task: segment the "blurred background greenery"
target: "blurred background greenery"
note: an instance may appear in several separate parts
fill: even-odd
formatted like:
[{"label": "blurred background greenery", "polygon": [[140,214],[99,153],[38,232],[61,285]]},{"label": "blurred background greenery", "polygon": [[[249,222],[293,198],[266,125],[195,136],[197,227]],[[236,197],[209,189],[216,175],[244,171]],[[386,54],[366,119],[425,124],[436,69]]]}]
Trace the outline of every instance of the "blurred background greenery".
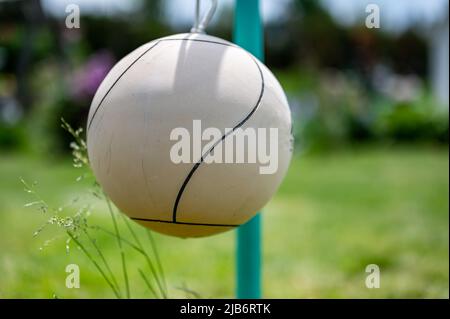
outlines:
[{"label": "blurred background greenery", "polygon": [[[448,1],[375,1],[381,8],[381,29],[369,29],[364,26],[366,0],[286,0],[280,1],[262,0],[262,8],[265,26],[265,61],[279,79],[287,94],[293,114],[296,151],[291,168],[280,190],[264,211],[264,296],[289,298],[402,297],[449,297],[448,158]],[[81,173],[72,167],[68,151],[72,137],[60,128],[61,116],[75,127],[85,127],[90,102],[100,82],[117,60],[142,44],[158,37],[188,31],[193,21],[194,1],[177,0],[163,1],[152,0],[114,1],[2,0],[0,8],[0,297],[113,297],[101,278],[76,249],[67,254],[63,237],[45,246],[45,241],[56,235],[50,232],[33,239],[32,234],[46,219],[23,206],[29,200],[19,180],[39,181],[39,189],[56,207],[87,191],[87,183],[74,181]],[[205,297],[232,297],[234,286],[234,233],[228,233],[205,239],[187,240],[156,236],[172,296],[184,296],[185,292],[177,288],[185,285]],[[219,0],[219,10],[207,32],[231,40],[233,16],[233,1]],[[82,285],[80,289],[65,289],[65,266],[72,261],[82,266]],[[364,266],[372,263],[379,264],[382,273],[380,289],[366,289]],[[81,29],[65,28],[66,6],[70,3],[80,4]],[[97,224],[110,224],[104,205],[98,203],[91,218]],[[113,240],[99,235],[99,240],[112,259],[118,251]],[[144,284],[135,284],[133,297],[146,297],[148,293]],[[134,266],[143,262],[135,256],[128,256]]]}]

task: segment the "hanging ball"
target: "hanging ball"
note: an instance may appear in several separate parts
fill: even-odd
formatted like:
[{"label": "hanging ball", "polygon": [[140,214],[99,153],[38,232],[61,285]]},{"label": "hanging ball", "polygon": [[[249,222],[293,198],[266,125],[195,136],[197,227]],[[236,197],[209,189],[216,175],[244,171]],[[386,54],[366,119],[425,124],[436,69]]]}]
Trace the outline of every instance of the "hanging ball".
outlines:
[{"label": "hanging ball", "polygon": [[281,86],[268,68],[245,50],[225,40],[203,34],[190,33],[170,36],[150,42],[138,48],[115,65],[99,87],[91,104],[87,127],[88,152],[91,166],[98,181],[106,193],[121,211],[137,222],[157,232],[180,237],[201,237],[233,229],[246,222],[262,208],[276,191],[288,168],[292,152],[291,119],[288,103]]}]

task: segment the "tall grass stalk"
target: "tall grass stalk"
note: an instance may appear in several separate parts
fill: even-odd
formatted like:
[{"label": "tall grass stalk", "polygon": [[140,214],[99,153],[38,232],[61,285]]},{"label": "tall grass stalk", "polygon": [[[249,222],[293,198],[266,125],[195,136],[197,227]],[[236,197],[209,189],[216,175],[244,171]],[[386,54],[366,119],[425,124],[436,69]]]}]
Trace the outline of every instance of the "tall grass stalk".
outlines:
[{"label": "tall grass stalk", "polygon": [[124,221],[138,246],[141,249],[149,267],[156,282],[159,290],[163,298],[167,298],[167,294],[162,284],[161,285],[162,280],[160,279],[160,275],[156,270],[149,256],[144,248],[141,243],[138,237],[131,226],[127,218],[125,217],[124,216]]},{"label": "tall grass stalk", "polygon": [[155,241],[150,230],[146,229],[147,236],[149,240],[155,257],[159,272],[161,276],[164,288],[167,294],[167,285],[165,276],[161,261],[159,257],[158,250],[157,250]]},{"label": "tall grass stalk", "polygon": [[96,261],[90,254],[83,244],[69,231],[67,231],[68,236],[77,244],[86,256],[93,264],[97,269],[108,284],[112,290],[116,297],[120,299],[121,297],[120,293],[110,280],[103,270]]},{"label": "tall grass stalk", "polygon": [[[139,246],[126,239],[120,236],[120,240],[125,244],[131,247],[132,248],[137,252],[143,256],[149,265],[149,268],[152,263],[150,257],[146,251],[142,246]],[[115,233],[108,230],[102,227],[98,226],[94,226],[97,230],[101,231],[106,234],[113,237],[118,237]],[[158,286],[159,290],[159,294],[155,292],[155,297],[160,298],[167,298],[167,293],[162,289]],[[158,275],[153,275],[156,274],[152,271],[153,278],[154,278],[157,283],[156,279]],[[147,278],[145,281],[150,282]],[[145,273],[142,274],[145,276]]]},{"label": "tall grass stalk", "polygon": [[117,236],[116,236],[120,253],[121,258],[122,270],[125,283],[125,289],[127,298],[130,298],[130,291],[128,275],[124,250],[123,251],[122,243],[120,235],[119,230],[115,216],[115,214],[112,208],[111,203],[109,199],[105,193],[104,192],[104,197],[107,204],[108,208],[114,227],[115,232]]},{"label": "tall grass stalk", "polygon": [[119,286],[115,277],[104,255],[101,250],[98,246],[96,242],[96,240],[91,237],[86,229],[83,229],[83,231],[86,236],[89,240],[97,252],[109,274],[110,277],[117,291],[120,291]]},{"label": "tall grass stalk", "polygon": [[[103,191],[92,190],[91,194],[97,198],[105,201],[112,221],[113,231],[94,225],[88,225],[88,217],[90,213],[90,206],[84,206],[78,209],[74,215],[63,214],[79,200],[74,200],[69,204],[53,210],[42,197],[35,190],[36,183],[29,184],[25,180],[21,179],[26,191],[34,197],[32,202],[25,204],[26,207],[37,207],[39,212],[43,214],[53,213],[42,226],[35,231],[33,236],[37,236],[47,227],[52,225],[62,228],[67,235],[66,250],[70,253],[70,242],[74,242],[99,273],[117,298],[131,298],[131,290],[129,278],[129,269],[127,263],[125,245],[131,248],[142,256],[150,269],[151,278],[140,268],[135,269],[141,277],[154,298],[167,298],[168,294],[166,282],[162,266],[155,243],[148,229],[147,234],[150,241],[150,247],[156,263],[156,268],[150,256],[142,244],[133,226],[125,216],[121,215],[122,219],[129,231],[135,243],[121,235],[119,221],[116,217],[116,213],[110,200]],[[90,234],[88,230],[101,230],[106,234],[115,238],[120,255],[121,263],[121,270],[124,283],[125,293],[123,294],[118,281],[98,241]],[[87,144],[81,135],[83,131],[82,129],[75,130],[62,118],[62,127],[72,135],[74,140],[71,144],[74,167],[79,168],[85,167],[89,169],[89,162],[87,154]],[[77,182],[87,177],[86,173],[76,179]],[[95,250],[97,258],[89,251]],[[45,245],[53,240],[46,240]],[[156,284],[157,289],[153,286],[152,281]],[[84,237],[86,243],[82,242]],[[94,185],[99,186],[95,181]]]}]

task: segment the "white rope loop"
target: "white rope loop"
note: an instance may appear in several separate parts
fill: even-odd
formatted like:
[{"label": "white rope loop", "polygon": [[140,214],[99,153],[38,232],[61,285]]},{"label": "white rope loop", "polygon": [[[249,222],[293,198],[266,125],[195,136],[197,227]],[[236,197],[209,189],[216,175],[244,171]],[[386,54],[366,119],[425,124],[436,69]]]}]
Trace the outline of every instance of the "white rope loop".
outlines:
[{"label": "white rope loop", "polygon": [[209,0],[211,1],[211,5],[209,9],[202,19],[200,21],[200,0],[196,0],[195,19],[194,25],[191,30],[190,32],[193,33],[205,33],[205,30],[212,18],[216,10],[217,6],[217,0]]}]

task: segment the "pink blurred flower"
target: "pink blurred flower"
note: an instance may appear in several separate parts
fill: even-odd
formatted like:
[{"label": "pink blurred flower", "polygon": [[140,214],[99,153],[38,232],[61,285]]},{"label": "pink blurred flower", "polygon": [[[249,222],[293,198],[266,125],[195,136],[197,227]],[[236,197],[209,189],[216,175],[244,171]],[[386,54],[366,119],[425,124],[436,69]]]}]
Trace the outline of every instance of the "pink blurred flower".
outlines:
[{"label": "pink blurred flower", "polygon": [[72,81],[72,94],[75,99],[85,100],[86,99],[91,99],[94,95],[97,89],[114,64],[115,60],[112,54],[108,51],[101,51],[92,55],[82,67],[76,71]]}]

